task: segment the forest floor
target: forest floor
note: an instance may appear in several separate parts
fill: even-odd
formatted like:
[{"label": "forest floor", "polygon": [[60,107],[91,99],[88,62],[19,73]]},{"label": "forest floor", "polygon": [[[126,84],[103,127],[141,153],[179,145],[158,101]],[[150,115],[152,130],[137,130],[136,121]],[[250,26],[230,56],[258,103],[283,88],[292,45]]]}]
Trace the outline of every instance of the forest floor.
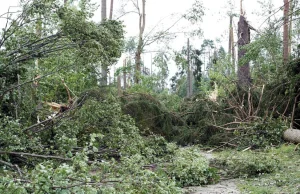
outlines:
[{"label": "forest floor", "polygon": [[[225,194],[254,193],[271,194],[276,193],[285,194],[289,193],[294,194],[300,194],[300,153],[299,146],[293,145],[282,145],[281,147],[272,149],[267,151],[263,151],[264,154],[271,156],[279,162],[279,168],[275,172],[268,174],[262,174],[258,176],[254,177],[233,179],[220,179],[219,183],[212,185],[203,186],[199,187],[192,187],[186,188],[187,193],[196,194]],[[203,154],[207,159],[212,160],[219,157],[217,156],[223,152],[211,154],[212,153],[203,152]]]}]

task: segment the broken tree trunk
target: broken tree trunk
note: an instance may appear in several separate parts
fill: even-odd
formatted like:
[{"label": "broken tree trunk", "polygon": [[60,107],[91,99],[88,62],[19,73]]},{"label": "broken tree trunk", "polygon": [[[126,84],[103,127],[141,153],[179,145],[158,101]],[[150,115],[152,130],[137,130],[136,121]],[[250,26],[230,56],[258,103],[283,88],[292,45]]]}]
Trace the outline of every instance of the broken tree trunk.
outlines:
[{"label": "broken tree trunk", "polygon": [[296,129],[288,129],[284,132],[283,136],[285,140],[293,143],[300,143],[300,130]]},{"label": "broken tree trunk", "polygon": [[250,69],[249,62],[248,62],[241,64],[241,59],[245,56],[246,52],[246,51],[243,47],[248,44],[250,43],[250,28],[248,23],[243,15],[241,15],[239,19],[238,26],[238,59],[239,63],[238,68],[238,86],[241,87],[249,87],[250,83]]}]

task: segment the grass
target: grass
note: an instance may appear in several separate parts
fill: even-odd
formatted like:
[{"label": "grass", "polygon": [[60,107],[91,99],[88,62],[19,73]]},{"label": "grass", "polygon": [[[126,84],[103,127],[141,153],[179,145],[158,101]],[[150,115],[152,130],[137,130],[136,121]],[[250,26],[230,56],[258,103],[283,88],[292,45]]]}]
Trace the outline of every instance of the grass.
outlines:
[{"label": "grass", "polygon": [[[285,144],[277,148],[272,148],[266,151],[250,151],[240,152],[229,150],[225,150],[215,154],[216,161],[213,163],[219,168],[223,169],[223,177],[232,178],[238,178],[238,188],[242,193],[251,194],[300,194],[300,146],[296,150],[296,145],[287,145]],[[265,169],[275,167],[269,171]]]}]

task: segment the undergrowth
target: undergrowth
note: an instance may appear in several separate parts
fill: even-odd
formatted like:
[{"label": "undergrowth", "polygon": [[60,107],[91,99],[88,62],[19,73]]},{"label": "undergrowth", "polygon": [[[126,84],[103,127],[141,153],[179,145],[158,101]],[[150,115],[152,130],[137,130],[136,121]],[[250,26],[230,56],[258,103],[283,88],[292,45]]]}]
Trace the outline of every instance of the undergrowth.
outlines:
[{"label": "undergrowth", "polygon": [[299,193],[300,189],[300,184],[299,186],[300,178],[300,153],[299,149],[297,149],[295,145],[283,145],[278,148],[274,148],[265,153],[264,154],[271,159],[270,163],[271,163],[277,160],[280,164],[278,169],[273,172],[269,174],[261,174],[260,176],[251,178],[241,181],[239,185],[239,189],[244,193],[263,193],[267,194],[276,193]]}]

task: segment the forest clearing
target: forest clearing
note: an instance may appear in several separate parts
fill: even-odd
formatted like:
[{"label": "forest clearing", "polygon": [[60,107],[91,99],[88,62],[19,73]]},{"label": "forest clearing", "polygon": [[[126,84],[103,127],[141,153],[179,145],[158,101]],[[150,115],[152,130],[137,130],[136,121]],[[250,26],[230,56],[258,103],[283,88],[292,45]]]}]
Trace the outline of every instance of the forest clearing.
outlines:
[{"label": "forest clearing", "polygon": [[35,193],[148,194],[193,194],[247,193],[256,194],[300,194],[300,0],[227,0],[217,5],[207,0],[188,0],[184,3],[170,0],[26,0],[20,0],[16,6],[13,2],[0,2],[8,10],[0,14],[0,193],[11,194]]}]

